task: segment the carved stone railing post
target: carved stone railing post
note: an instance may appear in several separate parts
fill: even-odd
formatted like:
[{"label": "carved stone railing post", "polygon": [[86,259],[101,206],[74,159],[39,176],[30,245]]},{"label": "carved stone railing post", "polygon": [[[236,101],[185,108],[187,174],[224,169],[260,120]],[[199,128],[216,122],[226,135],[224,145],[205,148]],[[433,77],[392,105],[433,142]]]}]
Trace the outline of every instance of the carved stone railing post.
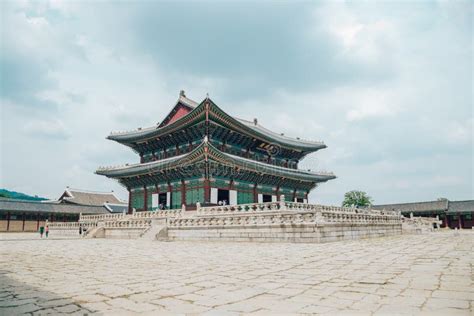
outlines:
[{"label": "carved stone railing post", "polygon": [[282,212],[283,211],[287,209],[286,206],[285,199],[285,195],[280,195],[279,208]]}]

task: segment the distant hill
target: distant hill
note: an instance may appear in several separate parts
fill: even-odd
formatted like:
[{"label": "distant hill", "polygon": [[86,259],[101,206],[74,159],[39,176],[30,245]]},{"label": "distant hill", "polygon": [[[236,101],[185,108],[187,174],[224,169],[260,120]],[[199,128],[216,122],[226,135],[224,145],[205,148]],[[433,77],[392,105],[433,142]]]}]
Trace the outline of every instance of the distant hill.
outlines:
[{"label": "distant hill", "polygon": [[4,189],[0,189],[0,197],[14,199],[20,199],[25,200],[38,201],[47,200],[46,198],[35,196],[31,196],[23,193],[12,191],[11,191]]}]

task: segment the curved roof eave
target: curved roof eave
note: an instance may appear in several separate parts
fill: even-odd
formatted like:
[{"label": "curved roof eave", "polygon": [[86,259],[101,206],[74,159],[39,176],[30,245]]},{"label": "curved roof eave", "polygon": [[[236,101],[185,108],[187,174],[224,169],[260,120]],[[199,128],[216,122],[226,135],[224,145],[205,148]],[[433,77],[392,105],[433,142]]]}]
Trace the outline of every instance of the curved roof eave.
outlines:
[{"label": "curved roof eave", "polygon": [[201,144],[190,152],[185,154],[168,158],[162,160],[117,167],[99,168],[95,173],[101,175],[113,178],[120,178],[131,177],[156,172],[164,166],[171,168],[175,167],[180,164],[183,166],[187,165],[192,157],[206,146],[209,148],[209,155],[215,159],[219,159],[218,156],[223,157],[229,163],[233,163],[242,168],[259,173],[258,167],[261,171],[279,176],[284,177],[311,182],[325,182],[337,177],[331,173],[320,173],[288,168],[272,165],[225,153],[221,151],[205,140]]},{"label": "curved roof eave", "polygon": [[[216,151],[220,154],[225,156],[232,160],[234,163],[239,164],[244,168],[257,172],[259,167],[266,171],[267,173],[276,174],[279,176],[292,178],[296,180],[301,180],[303,177],[306,181],[317,182],[325,182],[329,180],[335,179],[336,177],[333,173],[329,173],[313,172],[297,169],[293,169],[274,165],[271,165],[261,162],[238,156],[233,155],[220,151],[211,145],[215,151]],[[251,166],[255,166],[255,168],[250,168]]]}]

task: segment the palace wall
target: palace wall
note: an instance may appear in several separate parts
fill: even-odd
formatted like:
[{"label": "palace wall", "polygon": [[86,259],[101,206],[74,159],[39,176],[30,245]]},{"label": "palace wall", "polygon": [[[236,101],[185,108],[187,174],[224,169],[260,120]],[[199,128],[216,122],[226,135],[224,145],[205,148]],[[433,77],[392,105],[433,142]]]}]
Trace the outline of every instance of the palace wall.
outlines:
[{"label": "palace wall", "polygon": [[315,224],[291,225],[282,224],[274,225],[260,225],[240,227],[230,226],[200,227],[190,227],[168,228],[168,239],[175,241],[221,241],[244,242],[279,242],[320,243],[337,241],[398,235],[402,233],[402,228],[401,224],[362,224],[338,223],[336,224],[325,224],[319,225]]}]

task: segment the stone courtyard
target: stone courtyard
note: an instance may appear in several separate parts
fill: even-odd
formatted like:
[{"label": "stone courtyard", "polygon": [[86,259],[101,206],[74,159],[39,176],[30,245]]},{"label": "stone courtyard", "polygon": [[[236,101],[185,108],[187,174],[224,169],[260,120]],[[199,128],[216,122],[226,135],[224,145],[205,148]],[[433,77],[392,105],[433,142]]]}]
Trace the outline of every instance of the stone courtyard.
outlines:
[{"label": "stone courtyard", "polygon": [[36,234],[0,234],[0,315],[34,314],[39,315],[67,313],[79,315],[92,314],[210,314],[217,315],[262,314],[398,315],[403,314],[473,315],[473,259],[474,231],[455,232],[451,230],[421,235],[409,235],[319,244],[263,243],[191,242],[165,242],[133,240],[87,239],[60,239],[52,235],[49,240],[40,239]]}]

